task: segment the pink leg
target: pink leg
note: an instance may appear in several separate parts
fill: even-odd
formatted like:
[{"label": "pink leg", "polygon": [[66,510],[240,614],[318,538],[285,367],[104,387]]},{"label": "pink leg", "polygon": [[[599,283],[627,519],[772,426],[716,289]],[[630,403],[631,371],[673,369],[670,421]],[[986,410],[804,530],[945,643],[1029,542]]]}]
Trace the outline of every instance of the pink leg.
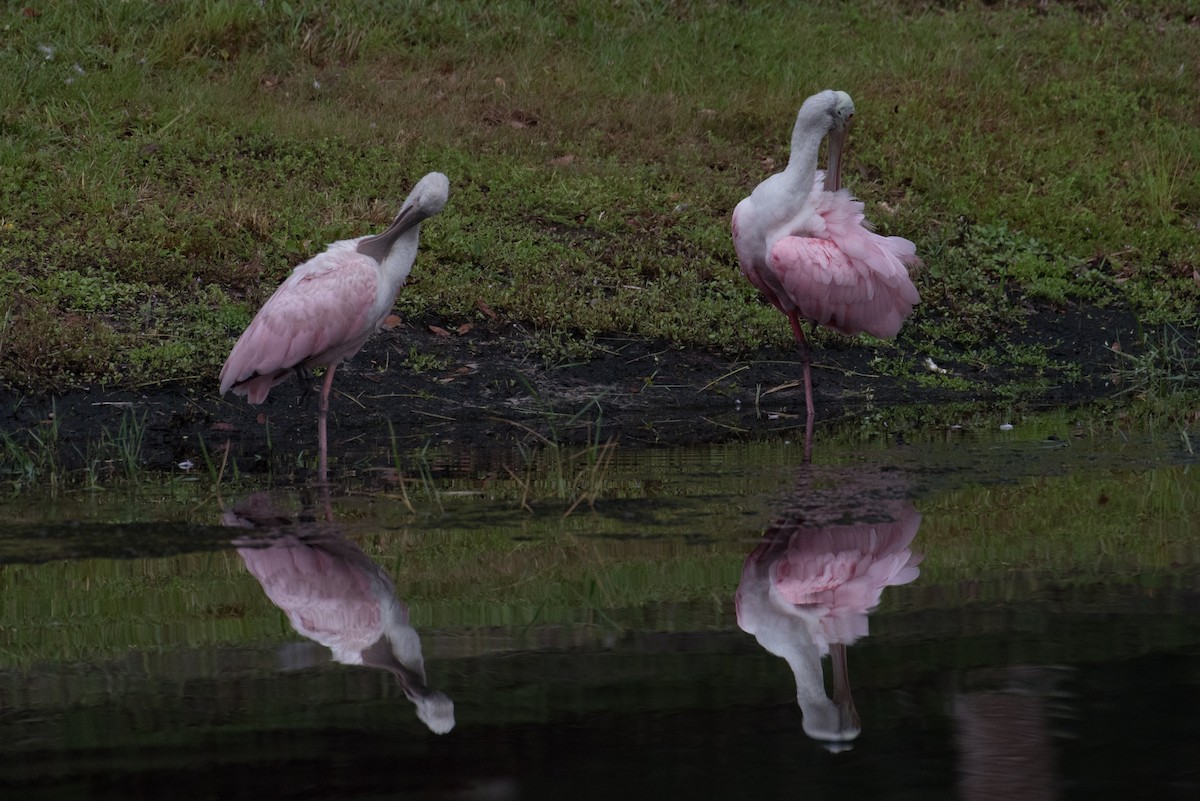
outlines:
[{"label": "pink leg", "polygon": [[337,365],[333,364],[327,369],[324,379],[319,400],[318,433],[319,459],[319,480],[321,484],[327,484],[327,417],[329,406],[329,400],[333,378]]},{"label": "pink leg", "polygon": [[804,334],[797,314],[793,311],[787,314],[800,350],[803,369],[803,379],[807,412],[805,446],[803,459],[804,463],[810,462],[814,432],[815,414],[811,377],[811,348]]}]

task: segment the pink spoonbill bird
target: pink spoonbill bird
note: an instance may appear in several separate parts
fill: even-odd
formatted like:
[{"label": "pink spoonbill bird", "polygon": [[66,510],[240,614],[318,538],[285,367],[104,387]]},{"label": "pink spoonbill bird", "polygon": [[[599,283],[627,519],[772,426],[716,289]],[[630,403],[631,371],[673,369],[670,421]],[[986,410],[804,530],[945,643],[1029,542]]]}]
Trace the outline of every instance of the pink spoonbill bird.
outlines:
[{"label": "pink spoonbill bird", "polygon": [[[846,335],[865,333],[882,338],[894,337],[920,297],[908,271],[920,265],[913,242],[903,238],[878,236],[864,217],[863,204],[840,186],[841,160],[848,128],[856,110],[848,93],[827,89],[808,98],[799,109],[792,135],[790,157],[786,169],[763,180],[734,210],[732,221],[733,240],[742,272],[789,320],[801,354],[807,416],[806,461],[810,456],[814,416],[809,347],[800,322],[804,319]],[[827,170],[816,169],[820,143],[829,137]]]},{"label": "pink spoonbill bird", "polygon": [[294,373],[316,367],[326,368],[319,401],[318,432],[320,481],[327,481],[327,418],[330,391],[337,365],[357,352],[384,321],[413,266],[418,248],[420,222],[440,212],[447,202],[449,187],[447,176],[435,171],[424,176],[412,190],[392,224],[381,234],[334,242],[322,253],[297,266],[255,316],[233,348],[220,374],[220,394],[232,391],[254,405],[265,401],[271,389]]}]

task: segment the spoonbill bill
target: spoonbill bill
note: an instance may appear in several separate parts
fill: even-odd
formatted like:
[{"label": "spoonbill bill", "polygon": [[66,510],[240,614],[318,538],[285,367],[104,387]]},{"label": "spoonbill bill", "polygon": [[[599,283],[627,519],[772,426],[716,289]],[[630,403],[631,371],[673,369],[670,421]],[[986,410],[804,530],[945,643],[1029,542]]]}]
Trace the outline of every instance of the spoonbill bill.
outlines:
[{"label": "spoonbill bill", "polygon": [[316,367],[326,367],[319,402],[318,433],[320,481],[327,481],[327,417],[331,387],[337,365],[357,352],[392,310],[398,291],[409,275],[417,255],[420,222],[442,211],[448,199],[449,183],[444,173],[432,172],[424,176],[411,191],[392,224],[381,234],[333,242],[324,252],[297,266],[258,312],[234,346],[220,373],[220,394],[232,391],[252,404],[263,403],[272,388],[292,375]]},{"label": "spoonbill bill", "polygon": [[[909,272],[920,265],[914,244],[905,238],[875,234],[864,216],[864,206],[840,185],[841,163],[847,132],[856,110],[850,96],[843,91],[825,90],[806,99],[798,112],[792,136],[790,157],[786,169],[763,180],[734,210],[731,228],[741,271],[790,322],[801,356],[807,416],[805,460],[810,459],[814,414],[809,347],[800,323],[802,319],[849,336],[864,332],[880,338],[893,338],[920,298]],[[829,137],[827,170],[817,170],[819,144]]]}]

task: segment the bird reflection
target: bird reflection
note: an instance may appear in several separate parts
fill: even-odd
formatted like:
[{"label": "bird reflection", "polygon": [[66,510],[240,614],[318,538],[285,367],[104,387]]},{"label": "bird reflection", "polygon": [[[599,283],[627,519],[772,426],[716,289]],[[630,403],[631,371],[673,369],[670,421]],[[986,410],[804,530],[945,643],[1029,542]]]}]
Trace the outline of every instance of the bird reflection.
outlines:
[{"label": "bird reflection", "polygon": [[408,608],[396,598],[392,579],[355,544],[337,532],[324,527],[300,528],[273,507],[267,495],[259,493],[222,514],[222,525],[260,530],[263,535],[241,537],[233,541],[244,563],[262,586],[269,599],[284,612],[297,632],[329,648],[336,662],[385,669],[393,673],[406,696],[415,705],[418,718],[437,734],[449,732],[455,724],[453,702],[444,693],[427,688],[420,639],[408,621]]},{"label": "bird reflection", "polygon": [[968,674],[963,680],[978,686],[955,694],[952,708],[955,720],[955,740],[959,755],[959,787],[962,798],[972,801],[1019,798],[1025,801],[1048,801],[1059,797],[1060,783],[1056,761],[1055,730],[1062,722],[1064,709],[1070,715],[1069,695],[1062,688],[1068,673],[1063,669],[1049,666],[1011,666],[992,671],[981,670]]},{"label": "bird reflection", "polygon": [[[769,652],[786,659],[794,674],[804,733],[835,751],[843,749],[860,734],[861,726],[849,683],[846,647],[868,633],[867,614],[879,604],[884,587],[906,584],[918,578],[920,557],[909,550],[922,518],[904,495],[902,482],[882,471],[866,474],[806,467],[799,476],[796,490],[781,516],[765,530],[761,543],[746,559],[736,596],[737,624]],[[832,694],[827,694],[821,659],[831,656]]]}]

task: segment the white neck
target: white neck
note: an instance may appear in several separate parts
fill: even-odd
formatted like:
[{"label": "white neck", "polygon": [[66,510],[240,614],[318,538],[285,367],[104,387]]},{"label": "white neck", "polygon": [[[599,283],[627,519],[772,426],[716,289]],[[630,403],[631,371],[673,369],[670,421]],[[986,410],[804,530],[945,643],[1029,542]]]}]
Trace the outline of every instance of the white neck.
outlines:
[{"label": "white neck", "polygon": [[765,650],[786,660],[792,671],[796,686],[796,698],[802,713],[802,726],[809,736],[822,741],[842,742],[854,739],[859,732],[849,714],[843,714],[838,703],[831,699],[826,692],[821,652],[813,631],[820,626],[818,616],[788,602],[780,597],[774,585],[766,587],[747,587],[742,597],[739,625],[754,636]]},{"label": "white neck", "polygon": [[797,190],[807,194],[813,186],[821,142],[827,134],[827,130],[814,124],[814,121],[802,113],[798,117],[793,131],[788,165],[784,171],[789,183]]},{"label": "white neck", "polygon": [[398,237],[391,247],[380,266],[380,272],[381,280],[391,298],[403,286],[414,264],[418,249],[419,241],[419,225],[414,225]]}]

